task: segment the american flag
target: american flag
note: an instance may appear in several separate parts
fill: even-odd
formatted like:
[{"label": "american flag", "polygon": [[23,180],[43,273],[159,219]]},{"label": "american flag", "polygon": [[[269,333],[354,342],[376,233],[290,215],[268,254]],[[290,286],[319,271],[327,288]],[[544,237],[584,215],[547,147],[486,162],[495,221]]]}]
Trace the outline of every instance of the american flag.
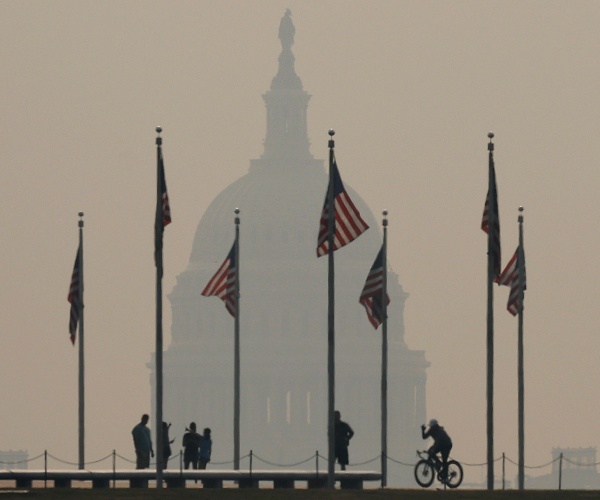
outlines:
[{"label": "american flag", "polygon": [[73,270],[69,291],[67,299],[71,306],[70,310],[69,331],[71,341],[74,345],[76,336],[77,328],[79,319],[80,303],[81,273],[82,272],[80,262],[81,248],[78,248]]},{"label": "american flag", "polygon": [[171,218],[169,202],[165,177],[164,164],[162,153],[162,151],[159,147],[158,183],[159,181],[160,198],[157,204],[157,211],[160,211],[160,215],[156,217],[162,219],[162,224],[163,228],[171,222]]},{"label": "american flag", "polygon": [[164,165],[161,146],[158,147],[157,176],[157,200],[155,220],[155,263],[158,268],[159,264],[159,256],[162,257],[163,237],[164,227],[171,223],[171,216],[164,169]]},{"label": "american flag", "polygon": [[[334,225],[335,229],[334,238],[334,251],[351,242],[365,231],[369,227],[361,217],[359,212],[351,200],[344,188],[335,160],[332,165],[333,175],[334,216],[335,220]],[[329,214],[328,195],[326,195],[321,217],[318,237],[317,254],[318,258],[329,253],[328,243],[329,225]]]},{"label": "american flag", "polygon": [[489,187],[485,203],[481,226],[482,230],[488,234],[488,254],[491,255],[494,277],[499,276],[501,269],[500,227],[499,221],[497,188],[495,171],[492,151],[489,152]]},{"label": "american flag", "polygon": [[[383,304],[382,298],[383,294],[384,276],[386,269],[383,262],[383,245],[370,270],[361,294],[359,301],[365,308],[369,320],[375,329],[384,321]],[[390,303],[389,296],[386,291],[386,305]]]},{"label": "american flag", "polygon": [[525,258],[524,251],[518,247],[513,256],[496,281],[500,285],[510,286],[510,291],[506,309],[515,317],[523,308],[523,304],[519,296],[520,276],[522,271],[523,292],[526,288],[526,281]]},{"label": "american flag", "polygon": [[237,267],[235,247],[235,242],[227,257],[213,277],[210,280],[200,295],[207,296],[214,296],[218,297],[225,302],[225,306],[232,316],[236,316],[237,302],[235,291]]}]

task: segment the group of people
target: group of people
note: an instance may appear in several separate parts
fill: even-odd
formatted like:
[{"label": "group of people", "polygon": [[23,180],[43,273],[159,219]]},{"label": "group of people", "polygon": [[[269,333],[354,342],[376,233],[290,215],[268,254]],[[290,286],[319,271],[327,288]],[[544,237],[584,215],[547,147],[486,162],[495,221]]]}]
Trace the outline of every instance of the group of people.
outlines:
[{"label": "group of people", "polygon": [[202,434],[197,433],[195,423],[191,422],[183,437],[182,446],[184,449],[184,468],[188,470],[191,464],[192,469],[206,469],[206,466],[210,460],[212,448],[211,429],[205,427]]},{"label": "group of people", "polygon": [[[196,424],[192,422],[183,437],[182,446],[184,449],[184,465],[187,470],[191,464],[193,469],[205,469],[210,460],[212,449],[211,428],[205,428],[202,435],[196,433]],[[150,459],[155,456],[152,442],[150,429],[147,426],[149,419],[149,415],[143,414],[140,422],[132,430],[132,434],[136,456],[136,469],[145,469],[150,467]],[[167,469],[169,458],[172,455],[171,444],[175,441],[169,437],[170,423],[162,422],[162,444],[158,459],[161,461],[162,469]]]},{"label": "group of people", "polygon": [[[202,434],[197,433],[196,422],[191,422],[183,437],[182,444],[184,451],[183,457],[185,469],[205,469],[210,460],[212,449],[211,428],[205,428]],[[428,425],[421,425],[422,438],[427,440],[430,436],[434,441],[428,452],[432,458],[437,459],[437,454],[441,454],[442,468],[442,478],[447,475],[447,463],[452,445],[452,440],[436,419],[431,419]],[[150,458],[154,456],[150,431],[147,425],[150,416],[144,414],[140,422],[133,428],[132,433],[136,455],[136,469],[150,468]],[[348,448],[354,432],[350,425],[341,419],[340,411],[334,411],[334,439],[335,457],[343,471],[349,463],[349,455]],[[175,441],[169,438],[170,424],[163,422],[162,435],[163,442],[161,459],[163,467],[166,470],[171,451],[170,445]]]}]

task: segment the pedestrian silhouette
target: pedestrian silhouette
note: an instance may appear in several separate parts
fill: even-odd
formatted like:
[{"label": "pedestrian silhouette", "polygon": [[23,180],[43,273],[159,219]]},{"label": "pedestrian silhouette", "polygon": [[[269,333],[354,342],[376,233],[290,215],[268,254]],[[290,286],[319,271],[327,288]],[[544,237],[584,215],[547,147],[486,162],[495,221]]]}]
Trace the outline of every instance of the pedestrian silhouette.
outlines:
[{"label": "pedestrian silhouette", "polygon": [[205,428],[202,435],[200,436],[199,457],[199,469],[206,469],[207,464],[210,460],[212,448],[211,429],[209,428]]},{"label": "pedestrian silhouette", "polygon": [[162,469],[167,469],[169,458],[172,454],[171,445],[174,441],[174,439],[170,440],[169,435],[169,431],[171,424],[167,424],[166,422],[162,422],[162,449],[161,454],[162,460],[161,465],[162,463]]},{"label": "pedestrian silhouette", "polygon": [[132,429],[132,433],[136,455],[136,469],[145,469],[150,467],[150,456],[154,457],[150,430],[147,426],[149,418],[149,414],[144,414],[142,417],[140,422]]},{"label": "pedestrian silhouette", "polygon": [[334,415],[335,422],[334,423],[335,451],[335,457],[340,465],[342,470],[346,470],[346,466],[349,462],[349,455],[348,448],[350,440],[355,433],[348,423],[341,420],[341,413],[335,410]]},{"label": "pedestrian silhouette", "polygon": [[198,469],[198,463],[200,440],[200,435],[196,431],[196,426],[195,422],[191,422],[183,437],[182,444],[184,451],[184,466],[187,470],[191,464],[193,469]]}]

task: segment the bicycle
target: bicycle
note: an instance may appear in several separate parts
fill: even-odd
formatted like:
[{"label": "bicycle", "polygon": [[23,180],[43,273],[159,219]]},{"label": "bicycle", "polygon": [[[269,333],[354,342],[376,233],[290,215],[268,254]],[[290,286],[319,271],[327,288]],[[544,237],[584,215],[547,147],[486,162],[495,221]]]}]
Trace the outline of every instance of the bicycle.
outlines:
[{"label": "bicycle", "polygon": [[415,466],[414,473],[417,483],[422,487],[426,488],[432,485],[433,481],[437,477],[438,481],[450,488],[457,488],[461,483],[463,479],[463,469],[461,464],[455,460],[448,460],[447,465],[447,479],[445,482],[441,476],[442,468],[442,461],[435,455],[430,457],[427,451],[421,451],[417,450],[417,454],[420,459]]}]

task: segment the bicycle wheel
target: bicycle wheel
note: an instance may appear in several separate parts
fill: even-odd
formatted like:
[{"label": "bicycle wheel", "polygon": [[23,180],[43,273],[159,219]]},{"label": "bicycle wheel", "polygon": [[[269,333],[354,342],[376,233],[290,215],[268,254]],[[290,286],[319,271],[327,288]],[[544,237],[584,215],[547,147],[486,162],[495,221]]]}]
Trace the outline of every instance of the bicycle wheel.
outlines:
[{"label": "bicycle wheel", "polygon": [[461,464],[455,460],[449,460],[447,466],[448,464],[448,477],[447,486],[450,488],[457,488],[461,483],[463,479],[463,470]]},{"label": "bicycle wheel", "polygon": [[433,482],[435,475],[435,471],[430,462],[427,460],[421,459],[415,466],[414,473],[417,483],[422,487],[426,488],[430,486]]}]

